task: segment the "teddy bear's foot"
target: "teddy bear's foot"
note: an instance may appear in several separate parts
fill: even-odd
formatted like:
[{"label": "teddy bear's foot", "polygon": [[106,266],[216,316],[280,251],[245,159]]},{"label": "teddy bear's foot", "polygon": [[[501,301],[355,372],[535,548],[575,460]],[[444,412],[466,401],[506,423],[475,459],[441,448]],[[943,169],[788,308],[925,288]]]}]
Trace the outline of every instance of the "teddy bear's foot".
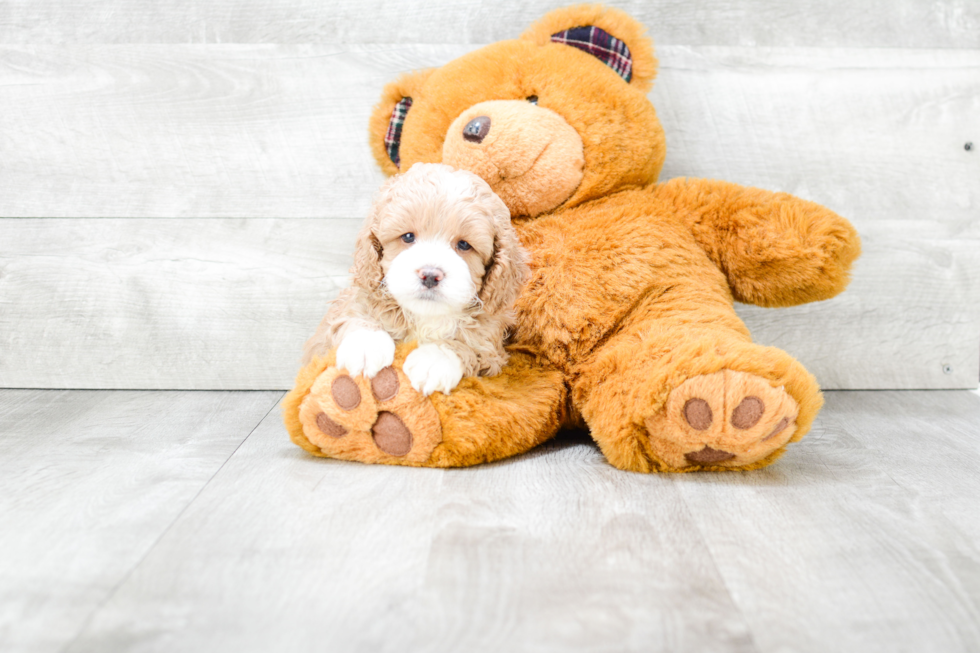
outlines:
[{"label": "teddy bear's foot", "polygon": [[336,367],[328,368],[320,374],[299,406],[299,420],[306,439],[319,450],[312,452],[329,457],[373,463],[406,464],[421,464],[428,460],[433,450],[443,440],[439,417],[431,402],[413,389],[406,375],[399,369],[389,366],[380,371],[372,380],[360,375],[355,377]]},{"label": "teddy bear's foot", "polygon": [[672,391],[662,409],[644,420],[649,437],[649,446],[653,455],[674,471],[725,469],[763,466],[776,457],[797,431],[798,404],[783,387],[773,387],[768,380],[752,374],[725,369],[717,372],[690,378]]},{"label": "teddy bear's foot", "polygon": [[295,387],[283,399],[284,420],[292,441],[314,455],[370,463],[439,467],[458,467],[494,461],[521,453],[552,437],[559,428],[567,396],[563,375],[525,351],[514,350],[502,373],[494,377],[467,377],[449,394],[438,392],[426,397],[415,391],[402,368],[413,345],[400,345],[393,365],[380,371],[373,379],[351,375],[335,366],[334,354],[315,359],[300,370]]}]

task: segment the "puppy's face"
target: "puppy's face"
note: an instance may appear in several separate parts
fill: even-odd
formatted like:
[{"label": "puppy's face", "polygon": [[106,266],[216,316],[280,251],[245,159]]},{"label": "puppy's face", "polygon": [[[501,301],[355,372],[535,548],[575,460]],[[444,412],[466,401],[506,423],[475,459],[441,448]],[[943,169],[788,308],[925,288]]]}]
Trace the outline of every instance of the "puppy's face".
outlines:
[{"label": "puppy's face", "polygon": [[[381,266],[386,287],[404,311],[419,316],[457,315],[476,300],[495,249],[495,223],[506,209],[498,198],[474,183],[468,174],[434,166],[421,169],[417,174],[415,168],[402,176],[402,183],[395,186],[379,207],[373,234],[381,248]],[[509,214],[503,213],[503,219],[509,221]]]}]

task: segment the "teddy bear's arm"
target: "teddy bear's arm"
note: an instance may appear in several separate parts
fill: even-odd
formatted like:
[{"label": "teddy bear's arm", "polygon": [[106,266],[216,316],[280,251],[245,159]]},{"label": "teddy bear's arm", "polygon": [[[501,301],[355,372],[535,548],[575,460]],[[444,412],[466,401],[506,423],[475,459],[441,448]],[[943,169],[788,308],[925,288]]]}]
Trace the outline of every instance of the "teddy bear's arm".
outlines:
[{"label": "teddy bear's arm", "polygon": [[775,193],[722,181],[677,178],[656,187],[657,196],[672,205],[677,214],[684,217],[698,242],[725,275],[736,301],[768,307],[781,307],[828,299],[841,292],[849,282],[851,265],[860,253],[860,240],[853,226],[845,219],[822,206],[785,193]]}]

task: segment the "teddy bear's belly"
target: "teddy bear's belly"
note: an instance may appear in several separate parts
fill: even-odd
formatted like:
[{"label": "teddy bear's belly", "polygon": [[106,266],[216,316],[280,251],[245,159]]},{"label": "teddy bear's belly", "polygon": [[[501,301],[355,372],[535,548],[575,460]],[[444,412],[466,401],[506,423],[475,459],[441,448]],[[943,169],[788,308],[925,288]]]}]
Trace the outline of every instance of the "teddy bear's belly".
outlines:
[{"label": "teddy bear's belly", "polygon": [[564,369],[583,359],[604,339],[635,319],[634,314],[642,310],[642,320],[676,317],[680,304],[715,305],[731,312],[732,300],[726,280],[695,241],[692,234],[673,219],[653,212],[638,217],[609,201],[590,210],[588,205],[517,225],[522,241],[531,254],[531,276],[517,303],[518,322],[514,340],[540,349],[555,364]]}]

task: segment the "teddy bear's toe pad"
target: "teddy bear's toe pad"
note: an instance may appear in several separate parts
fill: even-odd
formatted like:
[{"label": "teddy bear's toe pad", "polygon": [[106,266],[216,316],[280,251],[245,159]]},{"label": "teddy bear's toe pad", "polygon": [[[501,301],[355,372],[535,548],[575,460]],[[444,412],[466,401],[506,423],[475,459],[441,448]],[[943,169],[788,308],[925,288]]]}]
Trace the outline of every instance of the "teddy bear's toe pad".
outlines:
[{"label": "teddy bear's toe pad", "polygon": [[377,420],[371,429],[372,435],[378,448],[391,456],[405,456],[410,452],[413,440],[411,432],[396,414],[386,411],[381,411]]},{"label": "teddy bear's toe pad", "polygon": [[652,456],[674,469],[741,467],[760,461],[785,445],[796,431],[796,421],[799,411],[798,403],[781,387],[773,387],[766,378],[743,372],[723,370],[715,373],[693,377],[673,390],[662,411],[645,419]]},{"label": "teddy bear's toe pad", "polygon": [[339,368],[329,368],[321,373],[300,405],[299,417],[305,437],[326,456],[372,463],[422,463],[428,460],[433,450],[443,440],[439,417],[429,399],[416,392],[403,372],[393,367],[386,367],[371,380],[361,376],[353,377]]},{"label": "teddy bear's toe pad", "polygon": [[386,367],[381,370],[371,381],[372,392],[376,400],[380,402],[387,401],[393,399],[398,393],[400,386],[398,375],[394,368],[390,367]]},{"label": "teddy bear's toe pad", "polygon": [[707,430],[711,425],[713,421],[713,414],[707,401],[700,398],[693,398],[686,401],[682,412],[685,420],[689,425],[696,430],[701,431]]},{"label": "teddy bear's toe pad", "polygon": [[331,394],[335,403],[345,411],[349,411],[353,410],[359,406],[361,401],[361,395],[360,390],[357,385],[350,376],[344,375],[335,377],[331,385]]},{"label": "teddy bear's toe pad", "polygon": [[685,459],[692,464],[703,465],[716,464],[730,460],[735,458],[735,454],[714,449],[706,445],[702,450],[695,452],[685,454]]},{"label": "teddy bear's toe pad", "polygon": [[346,428],[330,419],[325,413],[319,412],[316,417],[316,425],[318,430],[322,433],[334,438],[339,438],[348,434],[349,430]]}]

